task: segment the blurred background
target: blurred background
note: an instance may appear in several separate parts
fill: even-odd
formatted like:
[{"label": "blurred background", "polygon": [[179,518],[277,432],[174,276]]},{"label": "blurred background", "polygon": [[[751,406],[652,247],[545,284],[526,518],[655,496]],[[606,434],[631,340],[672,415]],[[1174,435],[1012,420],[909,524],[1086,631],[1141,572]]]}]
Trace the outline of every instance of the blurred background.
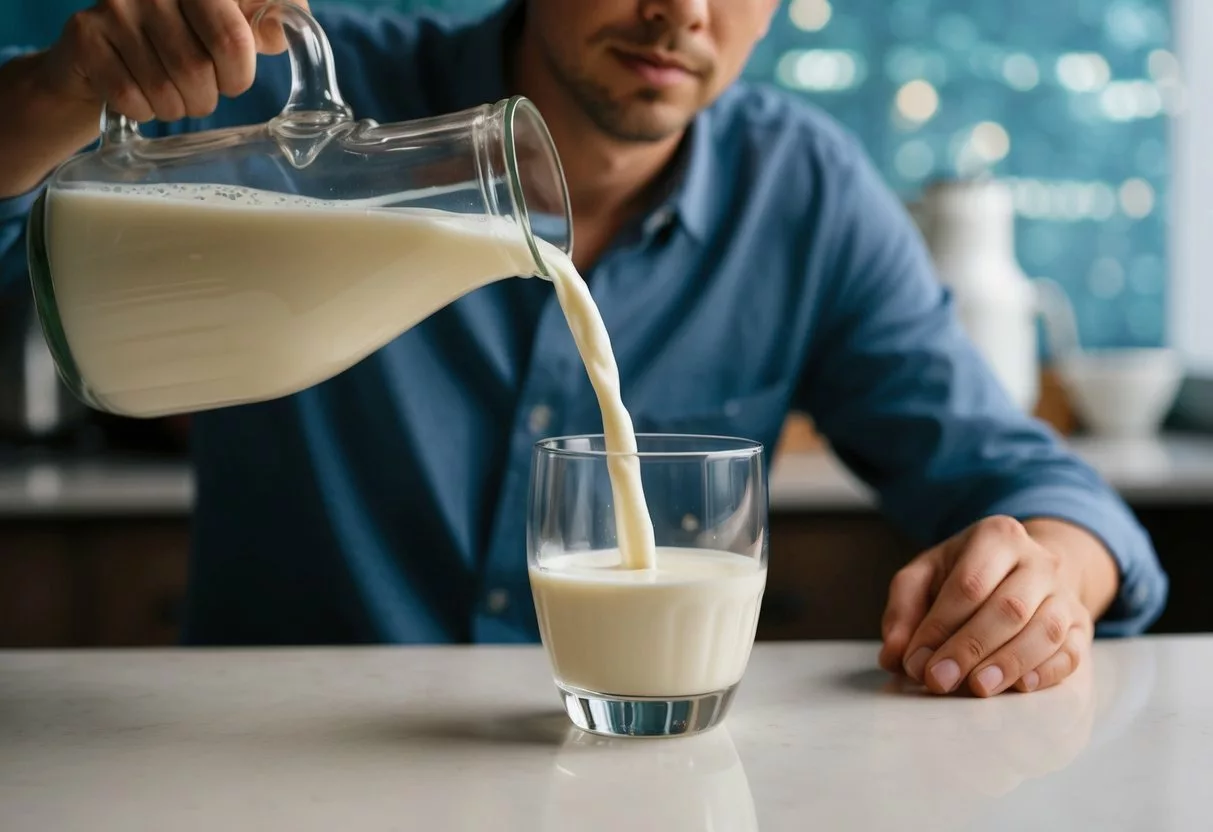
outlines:
[{"label": "blurred background", "polygon": [[[1213,529],[1213,381],[1213,281],[1205,273],[1213,248],[1203,231],[1213,219],[1213,155],[1202,151],[1213,139],[1213,58],[1196,47],[1213,39],[1213,4],[1201,0],[789,0],[746,69],[749,80],[782,88],[825,109],[858,135],[920,225],[974,338],[1022,405],[1047,419],[1126,496],[1154,536],[1173,580],[1173,603],[1158,630],[1213,630],[1213,611],[1201,598],[1213,575],[1203,542]],[[59,387],[22,298],[0,304],[0,645],[95,645],[171,643],[184,584],[192,487],[187,459],[188,421],[131,423],[84,412]],[[790,420],[773,474],[773,572],[760,635],[768,637],[875,637],[888,576],[913,550],[877,518],[870,495],[834,462],[806,419]],[[45,47],[83,0],[0,4],[0,43]],[[500,5],[496,0],[346,0],[351,4],[475,17]],[[989,322],[1018,320],[1027,340]]]}]

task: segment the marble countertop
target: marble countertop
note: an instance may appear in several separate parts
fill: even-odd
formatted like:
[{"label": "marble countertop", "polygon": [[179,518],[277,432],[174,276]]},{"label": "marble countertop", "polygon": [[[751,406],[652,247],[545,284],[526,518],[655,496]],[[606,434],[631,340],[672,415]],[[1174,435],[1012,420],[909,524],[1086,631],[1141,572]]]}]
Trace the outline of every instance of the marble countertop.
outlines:
[{"label": "marble countertop", "polygon": [[[191,511],[195,484],[187,461],[113,457],[87,460],[60,459],[45,457],[0,461],[0,516],[157,514],[182,515]],[[1130,501],[1138,505],[1172,503],[1213,503],[1213,437],[1175,435],[1156,440],[1124,441],[1078,438],[1072,446]],[[866,510],[877,506],[874,496],[829,453],[800,453],[781,456],[773,466],[770,485],[771,507],[777,511]]]},{"label": "marble countertop", "polygon": [[166,460],[131,457],[105,457],[85,459],[45,457],[0,462],[0,516],[185,515],[191,510],[194,498],[194,483],[190,466],[185,460]]},{"label": "marble countertop", "polygon": [[[1160,438],[1140,440],[1123,440],[1077,437],[1069,441],[1075,452],[1094,468],[1127,500],[1136,505],[1213,503],[1213,436],[1168,435]],[[776,461],[771,472],[770,485],[771,508],[776,511],[869,509],[877,506],[875,495],[829,453],[800,453],[786,455]]]},{"label": "marble countertop", "polygon": [[1196,830],[1208,826],[1207,791],[1213,776],[1213,637],[1100,642],[1093,661],[1058,689],[986,700],[926,697],[874,669],[875,644],[759,644],[726,725],[696,738],[605,741],[568,726],[539,648],[416,648],[0,653],[0,827],[7,832],[142,830],[478,830],[660,830],[664,832],[822,830],[1148,830]]}]

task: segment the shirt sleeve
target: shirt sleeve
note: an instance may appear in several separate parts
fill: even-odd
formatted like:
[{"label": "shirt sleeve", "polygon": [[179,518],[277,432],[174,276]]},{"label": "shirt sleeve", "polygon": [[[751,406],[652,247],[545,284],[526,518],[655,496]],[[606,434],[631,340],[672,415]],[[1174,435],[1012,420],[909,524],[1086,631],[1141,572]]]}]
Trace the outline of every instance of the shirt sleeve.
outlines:
[{"label": "shirt sleeve", "polygon": [[943,540],[982,518],[993,515],[1066,520],[1089,531],[1104,543],[1120,569],[1118,597],[1096,628],[1100,635],[1129,635],[1142,632],[1157,618],[1165,604],[1168,582],[1147,535],[1123,501],[1045,425],[1019,411],[961,329],[949,295],[937,279],[922,239],[903,208],[862,153],[856,150],[853,163],[836,173],[827,262],[832,266],[831,282],[797,397],[797,405],[807,410],[842,461],[878,492],[885,511],[895,523],[925,546]]}]

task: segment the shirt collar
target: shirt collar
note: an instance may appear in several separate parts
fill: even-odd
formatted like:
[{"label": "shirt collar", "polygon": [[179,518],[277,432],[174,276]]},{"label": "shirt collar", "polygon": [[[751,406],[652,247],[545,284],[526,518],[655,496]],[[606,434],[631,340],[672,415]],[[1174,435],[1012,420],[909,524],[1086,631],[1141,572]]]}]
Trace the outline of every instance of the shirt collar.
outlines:
[{"label": "shirt collar", "polygon": [[683,145],[680,162],[674,173],[673,190],[669,204],[674,210],[680,222],[688,233],[699,242],[706,240],[713,210],[714,198],[717,192],[713,179],[719,169],[711,124],[713,111],[709,108],[699,112],[689,127]]}]

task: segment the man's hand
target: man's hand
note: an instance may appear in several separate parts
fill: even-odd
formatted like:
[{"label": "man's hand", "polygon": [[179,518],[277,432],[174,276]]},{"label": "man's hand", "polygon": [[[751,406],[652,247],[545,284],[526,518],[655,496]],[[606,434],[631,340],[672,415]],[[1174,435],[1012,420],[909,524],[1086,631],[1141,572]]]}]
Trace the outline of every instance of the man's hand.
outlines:
[{"label": "man's hand", "polygon": [[[0,198],[15,196],[33,189],[51,170],[96,137],[104,103],[136,121],[152,120],[173,121],[187,116],[204,117],[216,109],[220,95],[239,96],[253,84],[257,53],[278,53],[287,47],[279,17],[270,14],[255,28],[250,21],[266,0],[102,0],[72,16],[58,41],[50,49],[16,58],[0,67],[0,111],[6,114],[5,126],[0,129]],[[305,9],[307,0],[293,0]]]},{"label": "man's hand", "polygon": [[[98,109],[104,102],[132,119],[174,121],[187,116],[206,117],[217,107],[219,95],[237,96],[253,84],[257,52],[280,52],[286,47],[280,24],[274,23],[257,32],[249,21],[266,0],[102,0],[72,16],[58,42],[46,53],[47,86],[63,96],[88,102]],[[296,0],[297,4],[307,9],[307,0]]]},{"label": "man's hand", "polygon": [[1088,657],[1094,622],[1115,596],[1118,578],[1116,565],[1103,545],[1086,531],[1058,520],[1034,520],[1023,523],[1008,517],[990,517],[917,557],[894,577],[882,626],[883,642],[879,663],[890,672],[903,672],[935,693],[951,693],[966,684],[977,696],[991,696],[1013,687],[1025,692],[1051,687],[1066,678]]}]

